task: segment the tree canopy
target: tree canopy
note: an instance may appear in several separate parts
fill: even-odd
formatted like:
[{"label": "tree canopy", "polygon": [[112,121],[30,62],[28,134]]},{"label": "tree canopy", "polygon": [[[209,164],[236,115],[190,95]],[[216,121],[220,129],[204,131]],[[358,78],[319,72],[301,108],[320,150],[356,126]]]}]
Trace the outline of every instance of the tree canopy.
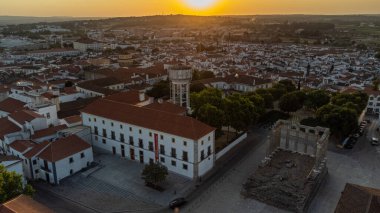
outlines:
[{"label": "tree canopy", "polygon": [[30,185],[26,185],[26,186],[27,187],[23,188],[22,180],[22,176],[14,172],[11,172],[7,171],[3,165],[0,165],[0,203],[2,203],[14,198],[21,194],[33,195],[34,191],[34,190]]},{"label": "tree canopy", "polygon": [[303,107],[304,102],[306,97],[305,93],[301,91],[293,91],[295,92],[288,93],[281,97],[279,103],[279,107],[282,111],[287,112],[295,112]]},{"label": "tree canopy", "polygon": [[308,108],[316,110],[321,107],[329,103],[330,101],[330,95],[324,90],[314,90],[312,91],[307,93],[305,102],[305,106]]},{"label": "tree canopy", "polygon": [[165,181],[167,174],[168,176],[168,171],[167,167],[161,164],[157,163],[152,163],[145,166],[142,173],[142,178],[146,181],[144,182],[148,184],[152,184],[155,186],[164,181]]},{"label": "tree canopy", "polygon": [[170,95],[170,85],[169,81],[161,81],[153,85],[153,88],[147,91],[146,94],[151,97],[158,98],[169,97]]}]

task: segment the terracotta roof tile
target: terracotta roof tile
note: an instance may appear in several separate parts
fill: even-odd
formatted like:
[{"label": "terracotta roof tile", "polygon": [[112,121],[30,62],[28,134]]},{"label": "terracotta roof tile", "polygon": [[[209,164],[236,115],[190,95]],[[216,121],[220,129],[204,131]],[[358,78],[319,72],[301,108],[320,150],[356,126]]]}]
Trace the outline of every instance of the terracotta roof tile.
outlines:
[{"label": "terracotta roof tile", "polygon": [[43,116],[32,111],[28,110],[19,110],[21,111],[16,111],[10,114],[9,117],[10,117],[16,121],[20,124],[22,125],[23,124],[26,122],[29,122],[37,118],[43,118]]},{"label": "terracotta roof tile", "polygon": [[46,160],[50,162],[56,162],[63,159],[92,147],[91,146],[91,145],[86,142],[82,139],[75,135],[71,135],[71,136],[66,137],[50,143],[47,148],[42,151],[38,156],[42,159]]},{"label": "terracotta roof tile", "polygon": [[30,197],[25,195],[21,195],[5,203],[0,206],[0,213],[49,213],[53,213],[53,211],[47,207],[41,204],[34,200]]},{"label": "terracotta roof tile", "polygon": [[353,184],[347,183],[335,210],[335,213],[348,213],[346,212],[355,213],[375,213],[380,212],[380,189],[371,188]]},{"label": "terracotta roof tile", "polygon": [[[130,104],[134,105],[139,103],[141,102],[139,99],[139,91],[133,90],[130,91],[117,93],[112,95],[106,96],[105,99],[118,102]],[[144,100],[147,100],[149,97],[144,94]]]},{"label": "terracotta roof tile", "polygon": [[25,103],[15,99],[11,98],[8,98],[0,102],[0,111],[2,111],[6,112],[11,113],[18,110],[22,109],[26,104]]},{"label": "terracotta roof tile", "polygon": [[10,145],[11,148],[21,153],[23,153],[29,149],[33,148],[37,144],[29,140],[17,140],[13,142]]},{"label": "terracotta roof tile", "polygon": [[165,112],[176,114],[180,114],[184,115],[186,112],[186,108],[169,102],[161,102],[163,103],[154,102],[154,103],[144,106],[146,108],[160,111]]},{"label": "terracotta roof tile", "polygon": [[24,157],[28,158],[29,159],[37,155],[38,154],[48,146],[50,142],[46,141],[45,141],[41,143],[36,145],[30,150],[25,153],[24,152]]},{"label": "terracotta roof tile", "polygon": [[73,124],[77,123],[82,122],[81,116],[79,115],[76,115],[72,116],[64,118],[65,121],[69,124]]},{"label": "terracotta roof tile", "polygon": [[53,135],[57,133],[59,131],[68,127],[65,125],[58,125],[60,126],[56,126],[44,129],[38,131],[34,131],[36,132],[31,136],[32,139],[36,139],[41,138],[47,136]]},{"label": "terracotta roof tile", "polygon": [[10,121],[9,122],[8,118],[4,117],[5,118],[0,118],[0,139],[3,139],[5,135],[16,132],[21,131],[21,128]]}]

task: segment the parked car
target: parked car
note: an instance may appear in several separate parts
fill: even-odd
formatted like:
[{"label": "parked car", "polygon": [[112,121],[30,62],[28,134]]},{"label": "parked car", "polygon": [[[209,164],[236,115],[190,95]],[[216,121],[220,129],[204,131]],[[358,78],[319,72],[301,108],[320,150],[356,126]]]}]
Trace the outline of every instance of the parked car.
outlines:
[{"label": "parked car", "polygon": [[169,203],[169,207],[172,209],[177,208],[175,207],[179,207],[185,204],[186,203],[186,199],[182,197],[181,198],[177,198],[173,200]]},{"label": "parked car", "polygon": [[373,137],[371,143],[372,145],[377,146],[379,145],[379,138]]}]

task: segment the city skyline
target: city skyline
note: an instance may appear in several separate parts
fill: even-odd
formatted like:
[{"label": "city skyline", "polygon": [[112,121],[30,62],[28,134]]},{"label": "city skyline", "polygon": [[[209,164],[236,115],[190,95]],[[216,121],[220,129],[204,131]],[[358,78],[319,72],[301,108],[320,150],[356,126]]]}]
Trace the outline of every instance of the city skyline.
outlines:
[{"label": "city skyline", "polygon": [[90,17],[113,17],[136,16],[159,15],[177,14],[194,15],[257,15],[280,14],[317,14],[326,15],[359,14],[380,14],[380,1],[372,0],[367,0],[359,2],[356,0],[342,1],[344,0],[335,0],[331,1],[325,0],[316,1],[294,0],[286,0],[282,1],[274,0],[263,1],[255,0],[251,1],[247,0],[232,1],[228,0],[208,0],[207,2],[196,0],[146,0],[134,1],[112,0],[107,1],[95,0],[90,4],[85,0],[69,0],[63,1],[35,0],[32,2],[26,2],[22,0],[5,0],[0,9],[0,15],[19,16],[38,16],[42,17],[57,16]]}]

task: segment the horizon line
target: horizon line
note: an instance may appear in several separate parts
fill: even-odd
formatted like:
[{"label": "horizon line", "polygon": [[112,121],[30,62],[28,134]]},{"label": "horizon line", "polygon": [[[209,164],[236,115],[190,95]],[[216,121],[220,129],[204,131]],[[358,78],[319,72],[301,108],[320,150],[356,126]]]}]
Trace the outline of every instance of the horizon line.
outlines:
[{"label": "horizon line", "polygon": [[174,14],[152,14],[142,15],[120,16],[63,16],[65,15],[59,16],[45,16],[23,15],[0,15],[0,17],[23,17],[44,18],[123,18],[142,17],[163,16],[173,16],[177,15],[189,16],[210,17],[231,16],[290,16],[295,15],[316,16],[362,16],[366,15],[371,16],[380,16],[380,13],[340,13],[336,14],[320,13],[322,14],[314,13],[283,13],[281,14],[277,13],[269,14],[271,13],[265,14],[234,14],[206,15],[186,14],[176,13],[178,14],[172,13]]}]

